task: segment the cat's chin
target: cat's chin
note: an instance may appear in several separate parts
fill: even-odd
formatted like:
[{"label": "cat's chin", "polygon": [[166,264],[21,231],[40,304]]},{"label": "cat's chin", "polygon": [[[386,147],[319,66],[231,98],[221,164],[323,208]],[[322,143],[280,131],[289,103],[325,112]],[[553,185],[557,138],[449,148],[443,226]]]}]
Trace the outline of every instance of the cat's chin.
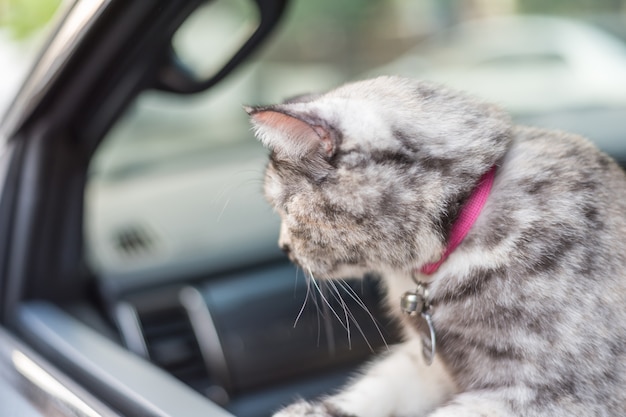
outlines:
[{"label": "cat's chin", "polygon": [[337,279],[341,279],[360,278],[367,274],[373,272],[369,269],[360,265],[349,265],[339,265],[335,266],[331,269],[325,268],[324,267],[318,268],[313,267],[309,268],[302,268],[315,278],[318,279],[326,279],[330,280]]}]

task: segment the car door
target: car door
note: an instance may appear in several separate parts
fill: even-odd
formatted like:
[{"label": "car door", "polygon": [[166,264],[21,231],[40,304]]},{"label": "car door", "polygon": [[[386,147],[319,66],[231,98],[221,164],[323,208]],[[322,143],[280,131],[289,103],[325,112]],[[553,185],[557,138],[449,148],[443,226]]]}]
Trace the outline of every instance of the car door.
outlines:
[{"label": "car door", "polygon": [[261,17],[257,29],[231,60],[212,77],[195,80],[177,66],[171,53],[170,40],[179,25],[202,2],[135,2],[103,1],[78,1],[67,5],[46,46],[5,116],[1,125],[0,144],[0,301],[0,387],[3,415],[169,415],[229,415],[225,411],[165,373],[120,347],[117,336],[91,329],[58,307],[68,300],[89,298],[90,276],[83,263],[82,209],[84,188],[90,157],[105,131],[139,91],[152,87],[187,93],[214,85],[256,48],[277,22],[285,5],[284,1],[259,1],[252,3]]}]

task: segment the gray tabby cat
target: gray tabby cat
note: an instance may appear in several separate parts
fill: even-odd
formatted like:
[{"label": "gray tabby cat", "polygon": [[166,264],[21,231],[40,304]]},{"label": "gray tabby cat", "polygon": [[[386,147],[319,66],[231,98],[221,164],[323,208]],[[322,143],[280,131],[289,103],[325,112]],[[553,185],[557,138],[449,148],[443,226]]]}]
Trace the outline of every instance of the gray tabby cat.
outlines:
[{"label": "gray tabby cat", "polygon": [[[618,165],[586,140],[573,134],[512,125],[508,116],[499,108],[437,85],[393,77],[382,77],[343,86],[324,95],[304,97],[282,104],[248,109],[257,136],[272,151],[265,179],[265,195],[283,219],[279,244],[304,271],[319,279],[358,276],[373,270],[383,277],[390,312],[403,322],[405,341],[370,366],[341,392],[314,403],[301,401],[278,412],[278,417],[331,416],[379,417],[578,416],[626,416],[626,177]],[[423,273],[423,266],[441,259],[457,217],[484,177],[495,165],[495,176],[488,198],[464,239],[433,273]],[[435,334],[436,348],[433,364],[428,366],[431,345],[429,319]],[[399,304],[411,293],[415,302],[405,315]]]}]

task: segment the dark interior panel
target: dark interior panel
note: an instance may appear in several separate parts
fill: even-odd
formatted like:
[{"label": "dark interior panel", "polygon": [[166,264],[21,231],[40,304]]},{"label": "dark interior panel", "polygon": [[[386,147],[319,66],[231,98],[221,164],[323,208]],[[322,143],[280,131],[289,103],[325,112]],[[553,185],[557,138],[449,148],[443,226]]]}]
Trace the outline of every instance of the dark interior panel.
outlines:
[{"label": "dark interior panel", "polygon": [[264,416],[298,395],[316,396],[337,387],[364,361],[398,339],[393,326],[378,304],[380,296],[377,281],[371,278],[333,283],[307,281],[301,272],[289,263],[280,262],[229,274],[224,274],[189,285],[166,286],[120,297],[114,309],[114,318],[127,348],[149,360],[215,402],[246,417]]}]

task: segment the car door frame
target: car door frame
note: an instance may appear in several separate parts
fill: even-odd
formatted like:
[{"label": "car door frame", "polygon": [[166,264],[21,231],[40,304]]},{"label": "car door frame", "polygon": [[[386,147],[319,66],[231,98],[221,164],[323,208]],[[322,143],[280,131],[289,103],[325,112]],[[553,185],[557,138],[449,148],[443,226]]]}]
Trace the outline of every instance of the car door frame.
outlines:
[{"label": "car door frame", "polygon": [[[157,87],[173,91],[163,79],[163,71],[172,69],[171,39],[176,30],[204,0],[156,1],[95,0],[74,2],[67,11],[0,126],[0,242],[0,326],[34,349],[93,394],[126,415],[190,415],[181,402],[196,406],[197,415],[228,415],[206,399],[174,379],[68,316],[58,306],[72,300],[85,299],[98,303],[94,289],[95,281],[85,263],[83,249],[83,203],[90,159],[107,131],[141,91]],[[106,371],[107,360],[109,365],[123,361],[154,382],[152,386],[178,396],[171,404],[179,406],[181,414],[163,411],[172,405],[154,406],[160,399],[153,391],[142,396],[131,386],[120,384],[118,377],[130,376],[126,369],[117,374]],[[63,332],[91,345],[104,362],[97,364],[102,372],[94,376],[88,362],[71,361],[76,353],[62,336]],[[255,40],[255,48],[268,35],[283,13],[287,0],[255,0],[269,18],[264,34]]]}]

